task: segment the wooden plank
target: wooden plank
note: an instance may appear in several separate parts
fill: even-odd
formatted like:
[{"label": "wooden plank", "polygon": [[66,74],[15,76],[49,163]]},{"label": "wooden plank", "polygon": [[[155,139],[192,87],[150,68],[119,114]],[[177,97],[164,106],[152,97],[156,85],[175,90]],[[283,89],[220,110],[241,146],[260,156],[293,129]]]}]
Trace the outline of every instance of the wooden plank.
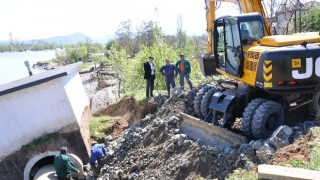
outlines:
[{"label": "wooden plank", "polygon": [[320,171],[316,171],[308,170],[300,168],[292,168],[279,166],[269,165],[258,165],[258,174],[259,178],[269,179],[276,180],[320,180]]}]

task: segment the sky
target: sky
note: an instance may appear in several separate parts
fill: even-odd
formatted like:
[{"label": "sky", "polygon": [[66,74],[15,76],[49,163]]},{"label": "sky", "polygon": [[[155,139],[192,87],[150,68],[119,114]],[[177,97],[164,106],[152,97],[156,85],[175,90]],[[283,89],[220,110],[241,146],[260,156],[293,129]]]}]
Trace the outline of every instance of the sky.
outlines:
[{"label": "sky", "polygon": [[[0,0],[0,40],[8,40],[10,32],[14,39],[23,40],[41,39],[56,36],[63,36],[78,32],[82,32],[91,38],[98,38],[114,34],[117,30],[121,21],[131,19],[133,28],[145,21],[157,21],[159,25],[163,30],[165,34],[176,34],[177,18],[181,14],[183,23],[183,29],[189,35],[201,35],[206,33],[206,21],[204,0],[111,0]],[[226,14],[237,10],[230,9],[228,4]]]}]

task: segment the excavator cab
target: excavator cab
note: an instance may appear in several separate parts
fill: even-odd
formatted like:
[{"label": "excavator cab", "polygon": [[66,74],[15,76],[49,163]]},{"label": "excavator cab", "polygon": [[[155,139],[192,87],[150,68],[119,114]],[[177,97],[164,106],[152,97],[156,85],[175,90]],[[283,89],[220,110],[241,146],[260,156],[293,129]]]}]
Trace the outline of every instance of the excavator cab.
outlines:
[{"label": "excavator cab", "polygon": [[264,33],[263,20],[261,16],[256,13],[251,14],[247,14],[238,16],[226,16],[219,18],[214,21],[214,32],[212,33],[214,37],[214,45],[213,47],[216,66],[220,70],[237,77],[241,77],[242,73],[243,62],[246,55],[245,50],[254,45],[255,44],[259,43],[260,39],[264,37]]}]

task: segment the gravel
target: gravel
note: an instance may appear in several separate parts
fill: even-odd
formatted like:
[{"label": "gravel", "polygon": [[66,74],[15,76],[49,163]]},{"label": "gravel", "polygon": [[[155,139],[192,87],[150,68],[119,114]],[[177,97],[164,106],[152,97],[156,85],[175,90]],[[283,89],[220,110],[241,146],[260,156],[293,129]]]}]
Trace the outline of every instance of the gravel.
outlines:
[{"label": "gravel", "polygon": [[[93,73],[84,73],[86,74],[81,74],[80,76],[82,80],[85,91],[91,103],[91,110],[92,112],[96,112],[106,108],[109,104],[115,103],[117,99],[116,92],[117,94],[117,89],[115,85],[115,81],[111,76],[107,76],[103,79],[95,78]],[[110,84],[110,86],[106,85],[106,87],[104,88],[99,87],[100,90],[97,90],[97,88],[99,83],[99,81],[101,85],[101,81],[106,82],[102,84]]]}]

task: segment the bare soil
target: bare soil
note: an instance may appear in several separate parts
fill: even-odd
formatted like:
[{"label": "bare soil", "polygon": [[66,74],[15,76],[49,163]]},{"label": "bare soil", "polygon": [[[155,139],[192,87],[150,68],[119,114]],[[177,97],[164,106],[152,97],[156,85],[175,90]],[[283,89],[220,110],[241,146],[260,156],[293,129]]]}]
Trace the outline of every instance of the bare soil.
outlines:
[{"label": "bare soil", "polygon": [[309,142],[313,141],[316,137],[317,136],[313,135],[312,131],[309,131],[309,132],[307,135],[303,136],[298,139],[292,144],[279,149],[273,156],[269,164],[274,165],[281,163],[286,163],[289,161],[294,161],[299,160],[307,162],[311,161],[310,160],[310,156],[308,150],[309,149],[311,148]]},{"label": "bare soil", "polygon": [[154,113],[157,109],[157,105],[152,103],[146,102],[137,102],[133,97],[129,98],[123,99],[117,103],[109,105],[106,109],[100,111],[99,116],[105,115],[106,116],[110,116],[115,117],[108,121],[108,125],[112,127],[106,133],[112,135],[113,139],[117,138],[127,127],[134,124],[147,115],[150,114]]}]

